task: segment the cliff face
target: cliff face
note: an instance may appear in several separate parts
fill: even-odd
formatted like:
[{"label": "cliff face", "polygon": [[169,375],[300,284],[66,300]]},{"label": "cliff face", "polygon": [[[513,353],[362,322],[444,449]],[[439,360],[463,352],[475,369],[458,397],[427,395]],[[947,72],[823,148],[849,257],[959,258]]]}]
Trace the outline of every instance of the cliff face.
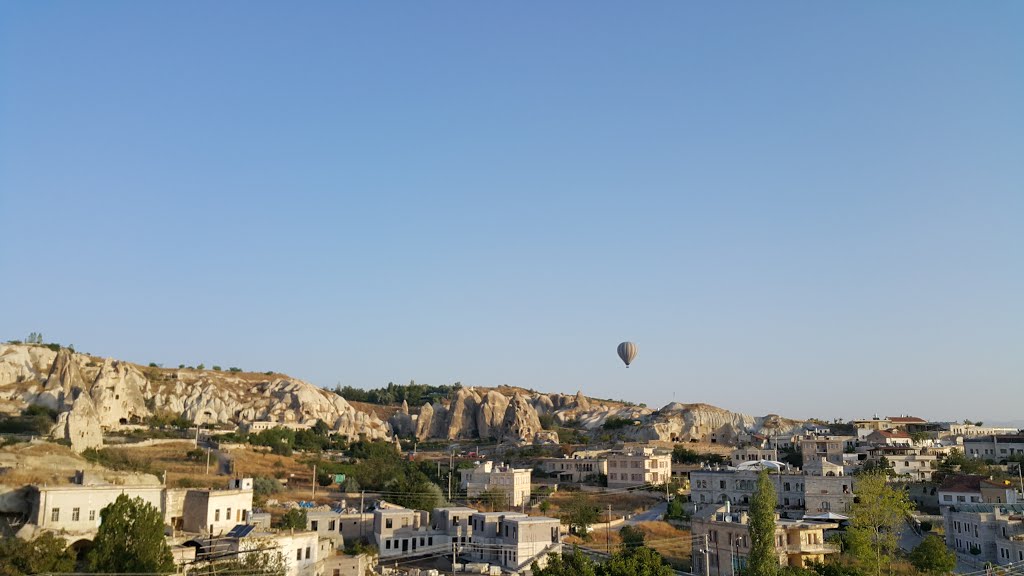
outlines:
[{"label": "cliff face", "polygon": [[390,439],[397,435],[414,436],[418,439],[485,440],[517,444],[558,442],[557,433],[542,428],[541,416],[558,424],[572,423],[597,438],[604,434],[603,425],[611,417],[633,421],[635,425],[619,429],[620,438],[684,442],[692,440],[728,444],[749,433],[783,434],[799,431],[803,423],[773,415],[758,417],[737,413],[704,404],[670,404],[657,411],[644,407],[587,398],[582,394],[546,394],[514,388],[487,389],[461,388],[449,399],[420,407],[416,415],[405,404],[385,422],[371,413],[357,409],[338,395],[298,379],[242,373],[146,368],[112,359],[102,360],[63,349],[56,353],[42,346],[0,345],[0,413],[16,414],[31,404],[44,405],[60,413],[51,435],[69,441],[77,452],[101,444],[103,432],[138,423],[158,412],[173,413],[200,424],[216,424],[267,421],[311,424],[323,419],[336,433],[353,438]]},{"label": "cliff face", "polygon": [[0,409],[10,414],[19,412],[29,405],[42,405],[58,411],[58,421],[52,433],[55,438],[69,440],[76,451],[101,445],[103,431],[142,422],[154,413],[164,411],[180,415],[199,424],[219,424],[259,420],[311,424],[320,418],[340,434],[355,438],[361,435],[371,439],[391,438],[391,427],[375,416],[356,410],[338,395],[297,379],[193,370],[140,369],[137,365],[110,359],[101,361],[63,349],[55,353],[39,346],[0,345]]}]

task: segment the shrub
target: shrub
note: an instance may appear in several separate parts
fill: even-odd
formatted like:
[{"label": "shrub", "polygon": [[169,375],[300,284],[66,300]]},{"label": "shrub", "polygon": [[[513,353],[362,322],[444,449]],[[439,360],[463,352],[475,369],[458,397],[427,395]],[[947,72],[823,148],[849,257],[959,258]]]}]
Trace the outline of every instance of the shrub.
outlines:
[{"label": "shrub", "polygon": [[221,371],[221,367],[218,365],[214,365],[213,367],[212,365],[212,370],[215,371]]},{"label": "shrub", "polygon": [[230,367],[228,370],[228,371],[233,373],[237,373],[242,371],[240,368],[236,367]]}]

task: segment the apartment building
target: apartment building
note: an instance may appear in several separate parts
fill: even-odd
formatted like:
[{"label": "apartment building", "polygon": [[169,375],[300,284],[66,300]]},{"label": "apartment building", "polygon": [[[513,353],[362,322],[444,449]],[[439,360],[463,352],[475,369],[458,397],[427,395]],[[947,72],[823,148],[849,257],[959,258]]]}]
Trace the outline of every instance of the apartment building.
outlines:
[{"label": "apartment building", "polygon": [[530,517],[523,514],[514,513],[494,512],[495,513],[475,513],[471,518],[471,525],[473,532],[472,543],[463,550],[464,556],[471,562],[485,562],[499,566],[505,571],[518,572],[528,567],[535,561],[542,567],[546,565],[548,554],[561,552],[560,531],[560,520],[546,517]]},{"label": "apartment building", "polygon": [[608,463],[608,488],[663,484],[671,481],[671,454],[667,452],[659,452],[649,447],[637,447],[609,453],[607,457]]},{"label": "apartment building", "polygon": [[1019,456],[1024,455],[1024,434],[1006,434],[1002,435],[993,435],[963,439],[964,454],[969,457],[989,460],[995,462],[1004,462],[1012,456]]},{"label": "apartment building", "polygon": [[901,430],[892,429],[890,430],[883,430],[873,431],[864,438],[865,442],[878,446],[900,446],[909,447],[913,445],[913,441],[909,434]]},{"label": "apartment building", "polygon": [[918,448],[911,446],[875,446],[867,450],[867,461],[879,461],[883,458],[890,464],[895,473],[912,481],[921,482],[931,481],[933,472],[938,467],[938,455],[926,448]]},{"label": "apartment building", "polygon": [[432,513],[401,508],[378,510],[374,512],[374,539],[378,547],[381,560],[398,557],[406,557],[452,551],[452,543],[463,546],[472,542],[472,529],[469,518],[478,511],[474,509],[462,507],[435,508]]},{"label": "apartment building", "polygon": [[[820,513],[827,512],[848,513],[856,500],[854,489],[855,477],[846,475],[843,467],[829,462],[820,456],[817,462],[812,461],[804,471],[771,474],[770,478],[775,486],[778,507],[788,515],[797,516],[802,511],[809,513]],[[699,508],[728,503],[735,509],[745,509],[749,504],[757,485],[758,472],[754,470],[704,469],[690,472],[691,501]]]},{"label": "apartment building", "polygon": [[318,576],[319,539],[316,533],[307,531],[297,532],[269,532],[256,530],[254,526],[241,524],[224,535],[205,541],[204,551],[212,559],[227,557],[233,557],[243,560],[250,554],[266,555],[278,559],[283,563],[285,576]]},{"label": "apartment building", "polygon": [[981,567],[987,564],[1002,566],[1024,562],[1024,505],[1018,504],[961,504],[948,507],[944,512],[946,545],[956,553],[961,562],[973,567]]},{"label": "apartment building", "polygon": [[73,542],[79,539],[93,539],[101,521],[100,511],[112,503],[123,494],[131,498],[139,498],[159,510],[163,511],[163,486],[85,485],[66,485],[64,486],[30,486],[28,497],[30,508],[27,524],[18,531],[19,537],[31,539],[43,531],[63,533],[68,540]]},{"label": "apartment building", "polygon": [[770,448],[762,448],[755,446],[746,446],[748,447],[739,448],[733,451],[730,455],[730,461],[733,466],[739,466],[745,463],[763,461],[771,461],[778,460],[778,451]]},{"label": "apartment building", "polygon": [[831,463],[840,465],[844,464],[844,454],[853,451],[856,446],[857,438],[852,436],[804,436],[799,441],[800,451],[805,462],[814,459],[823,457]]},{"label": "apartment building", "polygon": [[252,509],[253,492],[251,482],[247,489],[209,490],[188,490],[185,495],[181,525],[186,532],[213,534],[224,534],[239,524],[247,523]]},{"label": "apartment building", "polygon": [[994,481],[979,475],[952,475],[945,479],[938,490],[937,497],[940,510],[944,513],[950,506],[959,506],[967,504],[1017,504],[1023,501],[1012,483],[1007,481]]},{"label": "apartment building", "polygon": [[[692,520],[692,534],[695,538],[693,557],[694,573],[704,576],[721,576],[737,574],[745,568],[750,551],[749,517],[746,512],[733,512],[728,505],[710,508],[695,515]],[[838,546],[825,542],[824,530],[839,528],[838,524],[823,522],[810,522],[776,518],[775,546],[780,566],[804,567],[813,562],[824,562],[827,556],[839,553]]]},{"label": "apartment building", "polygon": [[541,469],[548,474],[556,474],[559,482],[573,482],[573,483],[597,480],[602,475],[608,475],[608,459],[601,457],[574,457],[556,458],[545,458],[540,461]]},{"label": "apartment building", "polygon": [[506,504],[511,507],[522,506],[530,501],[532,469],[516,469],[504,464],[495,465],[492,461],[485,461],[468,470],[460,470],[460,486],[470,498],[477,497],[485,492],[494,493],[503,493],[506,497]]}]

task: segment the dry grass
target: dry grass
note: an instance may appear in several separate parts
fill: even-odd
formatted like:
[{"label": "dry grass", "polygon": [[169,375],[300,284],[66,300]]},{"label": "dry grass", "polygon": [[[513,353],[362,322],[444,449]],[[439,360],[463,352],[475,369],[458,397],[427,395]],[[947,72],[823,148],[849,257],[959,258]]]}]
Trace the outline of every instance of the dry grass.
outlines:
[{"label": "dry grass", "polygon": [[[611,505],[613,516],[619,517],[640,512],[652,506],[661,500],[661,495],[651,492],[636,491],[625,493],[621,492],[615,493],[596,493],[584,492],[590,502],[601,510],[602,515],[607,513],[607,507]],[[569,502],[577,492],[559,491],[551,495],[547,500],[552,506],[547,514],[557,516],[559,509]]]},{"label": "dry grass", "polygon": [[[692,550],[691,535],[689,531],[676,528],[664,522],[657,521],[639,523],[635,526],[643,532],[648,546],[658,552],[675,569],[689,571],[690,567]],[[576,536],[568,536],[564,539],[566,544],[574,544],[588,547],[602,551],[609,549],[614,552],[620,549],[622,541],[619,534],[621,526],[613,527],[610,532],[597,525],[591,533],[589,540],[585,541]]]}]

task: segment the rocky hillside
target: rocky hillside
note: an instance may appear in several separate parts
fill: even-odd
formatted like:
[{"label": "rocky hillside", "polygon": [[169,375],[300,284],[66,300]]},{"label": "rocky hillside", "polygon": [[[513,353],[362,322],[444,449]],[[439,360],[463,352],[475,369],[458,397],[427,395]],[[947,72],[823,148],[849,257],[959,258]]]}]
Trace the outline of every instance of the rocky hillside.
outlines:
[{"label": "rocky hillside", "polygon": [[750,433],[778,434],[795,433],[802,429],[804,422],[773,415],[757,417],[732,412],[705,404],[688,404],[672,403],[659,410],[616,402],[595,400],[582,395],[546,394],[511,388],[502,390],[479,388],[462,388],[447,402],[426,403],[413,415],[406,403],[388,419],[394,432],[402,436],[415,436],[418,440],[439,439],[487,439],[501,442],[520,441],[539,443],[555,443],[559,439],[554,432],[542,429],[540,417],[550,415],[557,424],[578,426],[598,437],[603,426],[613,418],[632,423],[620,429],[620,434],[630,439],[682,442],[691,441],[714,441],[726,444],[734,443]]},{"label": "rocky hillside", "polygon": [[799,431],[804,423],[773,415],[754,417],[703,404],[670,404],[659,410],[590,398],[583,395],[547,394],[511,387],[494,389],[462,387],[447,398],[412,409],[404,404],[385,420],[370,409],[358,409],[335,393],[300,380],[281,375],[147,367],[121,361],[75,353],[65,347],[56,352],[42,345],[0,345],[0,413],[18,414],[30,405],[41,405],[56,411],[59,417],[51,435],[69,442],[76,451],[101,445],[104,432],[142,423],[156,413],[179,415],[198,424],[223,424],[262,421],[310,425],[321,419],[343,436],[393,440],[394,436],[452,440],[490,440],[513,443],[558,443],[557,433],[543,428],[542,420],[580,427],[597,437],[609,419],[630,424],[619,429],[619,436],[637,440],[733,442],[750,433],[787,433]]},{"label": "rocky hillside", "polygon": [[183,415],[187,420],[201,424],[218,424],[259,420],[270,420],[283,423],[311,424],[322,419],[337,432],[350,437],[391,438],[390,426],[377,417],[356,410],[338,395],[303,381],[286,377],[198,370],[179,370],[148,368],[125,362],[88,356],[63,348],[56,352],[42,346],[22,345],[0,345],[0,409],[9,414],[18,413],[29,405],[41,405],[58,411],[58,421],[52,433],[55,438],[69,441],[76,452],[102,444],[102,432],[141,423],[157,412]]}]

